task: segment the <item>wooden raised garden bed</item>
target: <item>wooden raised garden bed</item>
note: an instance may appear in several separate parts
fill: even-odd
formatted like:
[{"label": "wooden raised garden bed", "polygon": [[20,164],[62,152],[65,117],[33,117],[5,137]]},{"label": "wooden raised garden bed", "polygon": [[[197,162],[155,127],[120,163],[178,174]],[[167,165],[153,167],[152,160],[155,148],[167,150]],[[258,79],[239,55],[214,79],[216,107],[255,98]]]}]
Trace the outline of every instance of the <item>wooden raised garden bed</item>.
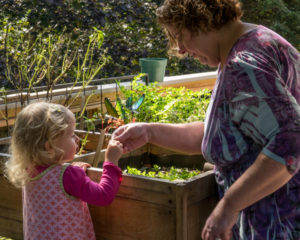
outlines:
[{"label": "wooden raised garden bed", "polygon": [[[138,239],[149,240],[197,240],[201,239],[201,231],[207,218],[217,202],[217,194],[213,171],[209,171],[185,181],[171,181],[140,176],[124,175],[123,180],[116,198],[110,206],[102,207],[90,206],[91,213],[93,220],[96,233],[97,239],[126,240]],[[93,179],[97,181],[101,174],[101,169],[90,169],[87,174]]]},{"label": "wooden raised garden bed", "polygon": [[[97,239],[118,240],[161,240],[196,240],[201,239],[201,231],[207,218],[217,202],[217,193],[215,180],[213,171],[207,171],[185,181],[179,180],[172,181],[154,178],[124,174],[123,180],[118,193],[112,204],[106,207],[90,206],[90,210],[95,228]],[[119,166],[124,169],[128,165],[139,168],[145,164],[157,164],[163,166],[188,167],[193,168],[203,169],[205,161],[201,156],[189,156],[180,154],[149,144],[129,154],[126,154],[120,161]],[[0,233],[15,240],[22,239],[22,201],[21,190],[17,189],[8,183],[1,172],[0,181]],[[102,168],[91,168],[86,172],[90,178],[95,181],[99,181],[102,173]],[[103,156],[106,150],[100,150]],[[2,154],[2,163],[5,158]]]}]

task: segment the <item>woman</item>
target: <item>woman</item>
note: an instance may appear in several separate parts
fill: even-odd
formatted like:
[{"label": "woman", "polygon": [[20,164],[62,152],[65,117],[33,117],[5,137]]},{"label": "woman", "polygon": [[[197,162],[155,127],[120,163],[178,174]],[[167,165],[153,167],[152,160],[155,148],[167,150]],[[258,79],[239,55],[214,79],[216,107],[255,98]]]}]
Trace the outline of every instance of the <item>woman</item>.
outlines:
[{"label": "woman", "polygon": [[182,124],[139,123],[126,125],[115,131],[115,138],[123,144],[126,153],[148,142],[184,152],[203,154],[207,161],[215,164],[215,173],[221,199],[207,220],[202,232],[202,238],[206,240],[217,239],[300,239],[300,104],[300,56],[296,49],[283,38],[269,29],[240,21],[242,11],[237,0],[167,0],[157,10],[158,21],[164,28],[170,41],[170,49],[177,49],[179,54],[189,54],[204,64],[211,66],[218,66],[218,76],[212,95],[205,122]]}]

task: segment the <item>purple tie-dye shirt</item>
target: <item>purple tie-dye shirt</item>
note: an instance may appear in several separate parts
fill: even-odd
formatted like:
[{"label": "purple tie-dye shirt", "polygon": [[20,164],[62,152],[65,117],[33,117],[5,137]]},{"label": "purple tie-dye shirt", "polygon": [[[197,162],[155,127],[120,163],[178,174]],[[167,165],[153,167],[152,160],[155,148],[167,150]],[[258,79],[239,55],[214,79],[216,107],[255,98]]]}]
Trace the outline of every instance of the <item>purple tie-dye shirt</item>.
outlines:
[{"label": "purple tie-dye shirt", "polygon": [[219,69],[218,76],[212,95],[205,122],[205,131],[202,148],[205,158],[216,165],[216,179],[218,183],[221,196],[244,172],[256,159],[260,152],[285,165],[294,176],[288,183],[272,194],[243,210],[240,215],[237,223],[233,229],[233,238],[246,240],[269,239],[300,239],[300,105],[300,55],[294,47],[280,36],[266,27],[260,26],[242,36],[234,45],[230,52],[224,69]]}]

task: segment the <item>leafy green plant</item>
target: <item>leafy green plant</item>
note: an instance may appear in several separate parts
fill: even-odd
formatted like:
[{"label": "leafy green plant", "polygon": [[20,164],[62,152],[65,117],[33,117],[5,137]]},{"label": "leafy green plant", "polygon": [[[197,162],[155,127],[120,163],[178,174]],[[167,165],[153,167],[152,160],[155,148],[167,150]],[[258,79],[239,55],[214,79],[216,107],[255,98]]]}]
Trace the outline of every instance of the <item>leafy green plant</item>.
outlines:
[{"label": "leafy green plant", "polygon": [[198,91],[194,91],[182,87],[178,88],[170,87],[162,87],[155,83],[151,83],[147,86],[141,82],[136,81],[139,79],[134,79],[130,89],[120,85],[119,84],[120,90],[126,100],[131,95],[135,102],[142,94],[146,95],[144,101],[135,117],[137,122],[153,122],[176,123],[199,121],[204,121],[206,110],[210,100],[211,91],[206,89]]},{"label": "leafy green plant", "polygon": [[122,117],[121,118],[123,121],[125,118],[125,112],[124,107],[121,102],[121,100],[118,96],[116,100],[116,104],[114,107],[113,105],[109,98],[106,97],[104,100],[104,103],[108,114],[113,117],[118,118]]},{"label": "leafy green plant", "polygon": [[88,43],[86,48],[71,48],[71,36],[64,30],[58,34],[50,28],[44,29],[44,31],[37,34],[30,29],[29,23],[26,17],[15,24],[4,20],[3,32],[0,32],[0,48],[4,51],[6,59],[6,74],[7,80],[11,83],[12,87],[21,91],[26,87],[30,90],[39,85],[46,85],[49,93],[53,90],[53,87],[59,83],[65,82],[66,79],[72,79],[74,85],[81,80],[84,88],[96,76],[107,61],[105,54],[95,60],[94,53],[95,49],[100,49],[102,45],[104,37],[103,33],[95,27],[93,32],[87,38]]},{"label": "leafy green plant", "polygon": [[125,109],[126,107],[131,113],[131,120],[135,119],[134,118],[134,114],[138,113],[137,111],[143,102],[145,98],[145,94],[142,94],[135,103],[134,101],[133,103],[133,97],[131,94],[127,100],[126,99],[125,107],[122,103],[120,98],[118,96],[116,102],[116,106],[114,107],[111,102],[108,98],[105,98],[104,101],[107,111],[109,115],[116,118],[120,118],[122,120],[126,123],[128,123],[126,116]]},{"label": "leafy green plant", "polygon": [[145,170],[139,170],[136,168],[128,166],[124,173],[126,173],[134,175],[144,176],[154,178],[160,178],[172,181],[177,180],[185,180],[195,176],[201,173],[201,171],[196,169],[180,168],[176,168],[172,166],[169,168],[161,167],[157,165],[153,165],[153,167]]},{"label": "leafy green plant", "polygon": [[[100,71],[109,59],[105,54],[95,57],[95,51],[101,49],[104,38],[103,32],[95,28],[91,34],[86,38],[87,45],[79,47],[72,48],[73,45],[71,35],[65,31],[58,33],[51,28],[44,29],[44,31],[39,33],[34,32],[30,26],[26,16],[18,22],[9,22],[7,18],[0,21],[4,31],[0,31],[0,52],[4,53],[0,58],[0,64],[2,59],[5,59],[5,67],[4,69],[6,82],[1,92],[2,98],[9,90],[13,89],[17,91],[21,107],[30,101],[30,94],[38,91],[37,88],[43,86],[46,90],[46,100],[51,101],[55,86],[61,83],[72,82],[72,86],[66,92],[65,101],[60,103],[66,106],[71,106],[79,97],[85,101],[81,109],[81,113],[76,117],[79,119],[84,117],[86,107],[93,94],[92,92],[87,98],[82,98],[85,93],[85,89]],[[76,86],[76,93],[72,95],[73,91]],[[1,116],[8,114],[1,111]],[[40,95],[36,94],[37,98]]]}]

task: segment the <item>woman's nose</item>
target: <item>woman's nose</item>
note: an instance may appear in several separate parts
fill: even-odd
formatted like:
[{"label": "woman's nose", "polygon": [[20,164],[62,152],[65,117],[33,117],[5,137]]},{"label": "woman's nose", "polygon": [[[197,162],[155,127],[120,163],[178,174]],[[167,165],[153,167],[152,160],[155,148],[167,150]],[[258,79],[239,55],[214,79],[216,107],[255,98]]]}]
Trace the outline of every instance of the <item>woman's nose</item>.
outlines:
[{"label": "woman's nose", "polygon": [[183,55],[187,52],[183,49],[179,48],[178,53],[182,55]]},{"label": "woman's nose", "polygon": [[178,53],[183,55],[184,54],[186,53],[186,49],[184,48],[183,44],[180,44],[179,42],[178,47]]}]

